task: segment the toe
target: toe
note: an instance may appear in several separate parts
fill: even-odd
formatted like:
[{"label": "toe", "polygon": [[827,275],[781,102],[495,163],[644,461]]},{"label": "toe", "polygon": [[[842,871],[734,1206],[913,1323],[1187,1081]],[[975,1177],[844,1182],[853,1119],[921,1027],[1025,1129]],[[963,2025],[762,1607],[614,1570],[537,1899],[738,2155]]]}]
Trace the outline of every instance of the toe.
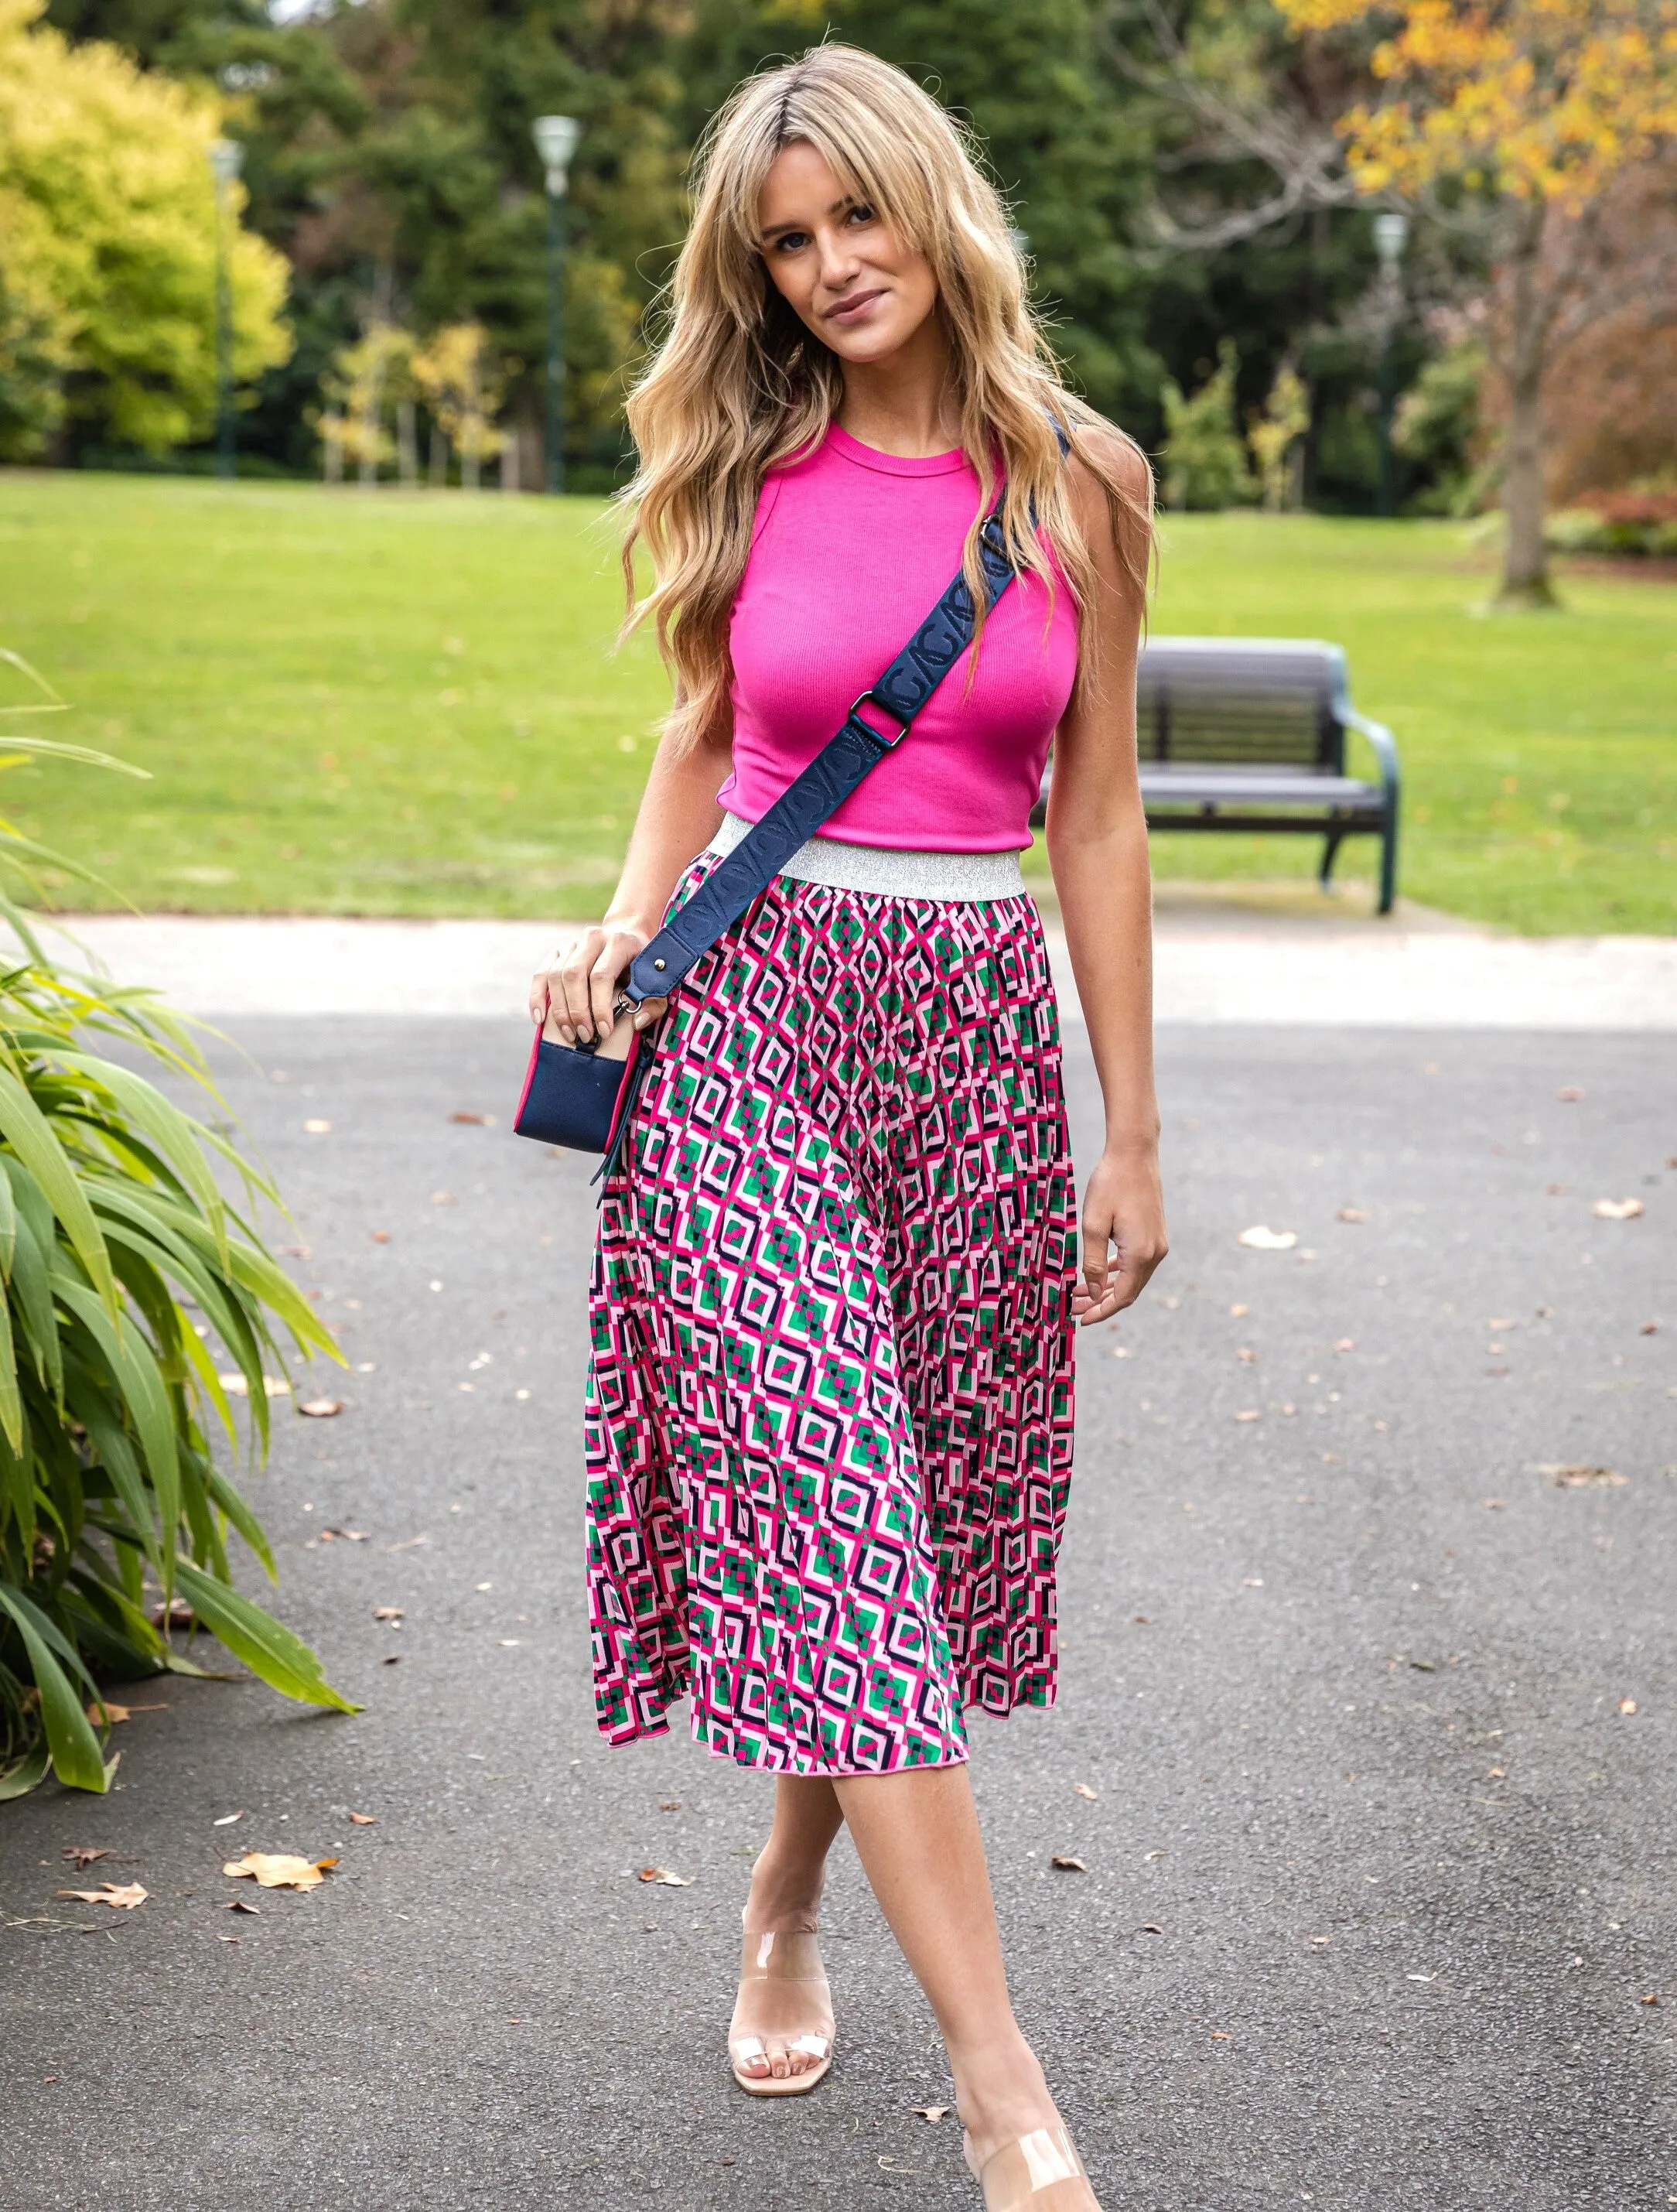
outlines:
[{"label": "toe", "polygon": [[772,2077],[777,2080],[789,2078],[793,2070],[787,2051],[783,2044],[771,2041],[769,2046],[769,2070]]}]

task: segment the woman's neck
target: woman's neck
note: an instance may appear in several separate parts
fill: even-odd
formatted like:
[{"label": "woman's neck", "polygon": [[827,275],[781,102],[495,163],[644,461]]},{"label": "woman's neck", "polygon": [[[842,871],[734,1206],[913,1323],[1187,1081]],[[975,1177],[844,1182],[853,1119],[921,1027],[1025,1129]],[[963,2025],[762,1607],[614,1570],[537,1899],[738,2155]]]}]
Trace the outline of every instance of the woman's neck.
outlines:
[{"label": "woman's neck", "polygon": [[904,346],[878,362],[845,362],[843,392],[835,416],[846,433],[877,451],[901,458],[928,458],[951,451],[960,443],[960,413],[951,375],[950,350],[939,316],[933,312]]}]

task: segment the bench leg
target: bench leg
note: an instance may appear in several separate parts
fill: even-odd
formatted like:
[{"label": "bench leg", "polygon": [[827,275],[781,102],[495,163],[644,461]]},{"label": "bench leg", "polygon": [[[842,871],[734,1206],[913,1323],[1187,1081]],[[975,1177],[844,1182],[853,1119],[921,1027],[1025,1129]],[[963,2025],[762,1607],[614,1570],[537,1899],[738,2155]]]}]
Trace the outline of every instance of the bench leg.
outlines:
[{"label": "bench leg", "polygon": [[1394,902],[1396,871],[1397,823],[1394,811],[1388,818],[1382,833],[1380,892],[1377,913],[1382,916],[1390,913]]},{"label": "bench leg", "polygon": [[1332,872],[1344,832],[1330,831],[1326,836],[1319,872],[1319,884],[1325,892],[1330,890]]}]

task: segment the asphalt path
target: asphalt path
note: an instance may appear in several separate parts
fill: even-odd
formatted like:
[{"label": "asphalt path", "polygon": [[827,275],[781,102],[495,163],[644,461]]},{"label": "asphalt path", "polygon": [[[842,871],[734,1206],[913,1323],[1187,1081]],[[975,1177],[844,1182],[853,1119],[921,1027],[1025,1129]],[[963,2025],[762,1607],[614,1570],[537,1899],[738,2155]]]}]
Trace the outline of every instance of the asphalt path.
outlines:
[{"label": "asphalt path", "polygon": [[[975,1768],[1016,1994],[1109,2212],[1266,2212],[1285,2207],[1631,2212],[1675,2204],[1673,1603],[1677,1476],[1677,1040],[1218,1029],[1161,1035],[1173,1256],[1135,1314],[1081,1340],[1078,1465],[1062,1576],[1063,1692],[1054,1711],[974,1723]],[[170,1679],[135,1687],[116,1789],[97,1800],[47,1787],[0,1811],[0,2197],[9,2212],[291,2212],[975,2206],[954,2123],[915,2116],[951,2097],[931,2021],[842,1841],[824,1921],[840,2030],[834,2075],[809,2100],[756,2104],[733,2090],[722,2059],[743,1889],[770,1786],[670,1736],[611,1752],[592,1729],[581,1575],[580,1427],[590,1165],[511,1138],[522,1034],[483,1020],[241,1021],[249,1064],[222,1055],[230,1094],[294,1201],[295,1266],[352,1362],[334,1419],[279,1417],[273,1463],[250,1484],[279,1554],[278,1607],[365,1709],[354,1718],[306,1713],[251,1684]],[[339,1857],[319,1890],[255,1898],[220,1869],[246,1848]],[[55,1895],[106,1875],[149,1890],[139,1910],[115,1913]],[[1081,1156],[1095,1132],[1093,1080],[1080,1045],[1071,1054]],[[1255,1224],[1297,1235],[1285,1252],[1242,1248]],[[112,1853],[78,1879],[61,1852],[77,1844]],[[1598,1219],[1593,1203],[1634,1197],[1641,1218]],[[1569,1464],[1624,1479],[1557,1481]]]}]

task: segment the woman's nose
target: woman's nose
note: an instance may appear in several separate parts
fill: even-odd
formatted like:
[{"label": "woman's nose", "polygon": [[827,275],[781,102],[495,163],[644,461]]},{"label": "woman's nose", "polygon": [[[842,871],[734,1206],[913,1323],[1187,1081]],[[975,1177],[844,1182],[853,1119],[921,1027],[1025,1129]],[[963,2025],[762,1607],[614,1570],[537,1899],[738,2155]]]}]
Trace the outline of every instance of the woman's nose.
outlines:
[{"label": "woman's nose", "polygon": [[828,290],[842,290],[858,266],[857,256],[848,237],[837,231],[822,234],[818,239],[821,280]]}]

